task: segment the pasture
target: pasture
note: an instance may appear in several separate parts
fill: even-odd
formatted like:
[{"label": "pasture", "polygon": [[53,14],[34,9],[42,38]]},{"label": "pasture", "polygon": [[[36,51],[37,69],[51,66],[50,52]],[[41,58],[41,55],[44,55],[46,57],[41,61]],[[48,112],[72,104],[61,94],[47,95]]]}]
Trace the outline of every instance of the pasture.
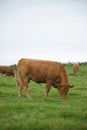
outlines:
[{"label": "pasture", "polygon": [[67,71],[69,78],[70,83],[75,85],[74,88],[71,88],[66,98],[67,99],[61,99],[60,100],[58,91],[54,88],[52,87],[49,93],[48,99],[47,97],[46,99],[44,95],[45,93],[45,88],[46,84],[38,84],[34,82],[31,81],[28,88],[32,97],[32,99],[28,99],[26,96],[24,91],[23,90],[23,95],[20,99],[18,96],[18,89],[14,80],[13,77],[7,77],[4,75],[0,74],[0,130],[87,130],[87,64],[81,64],[78,73],[74,75],[70,74],[72,73],[72,65],[70,64],[66,64],[65,67]]}]

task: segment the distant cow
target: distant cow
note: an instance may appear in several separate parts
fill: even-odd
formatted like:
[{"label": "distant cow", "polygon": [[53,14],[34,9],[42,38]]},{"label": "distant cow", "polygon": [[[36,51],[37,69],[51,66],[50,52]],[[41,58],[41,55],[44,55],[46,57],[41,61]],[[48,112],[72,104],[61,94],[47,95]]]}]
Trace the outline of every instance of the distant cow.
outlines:
[{"label": "distant cow", "polygon": [[0,73],[4,74],[8,76],[13,76],[13,78],[15,74],[11,67],[5,66],[0,66]]},{"label": "distant cow", "polygon": [[74,63],[73,66],[73,74],[77,73],[79,69],[79,63]]},{"label": "distant cow", "polygon": [[49,90],[50,92],[51,84],[55,89],[56,87],[59,91],[60,95],[61,98],[65,98],[70,87],[73,87],[73,85],[70,85],[68,81],[68,77],[66,71],[64,67],[61,63],[57,62],[41,60],[29,59],[20,59],[18,63],[17,70],[20,80],[20,81],[19,83],[16,76],[16,80],[19,87],[19,96],[22,96],[22,89],[23,87],[26,93],[27,97],[31,98],[31,96],[28,90],[28,81],[29,83],[31,79],[32,80],[38,83],[46,83],[46,98],[48,95]]}]

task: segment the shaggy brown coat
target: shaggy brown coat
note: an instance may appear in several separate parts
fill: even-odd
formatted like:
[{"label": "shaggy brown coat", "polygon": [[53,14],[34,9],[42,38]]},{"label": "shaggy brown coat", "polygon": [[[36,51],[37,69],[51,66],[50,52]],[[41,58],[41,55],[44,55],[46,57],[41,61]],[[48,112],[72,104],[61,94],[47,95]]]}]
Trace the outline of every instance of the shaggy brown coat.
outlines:
[{"label": "shaggy brown coat", "polygon": [[48,95],[49,90],[50,92],[51,84],[55,89],[56,87],[59,91],[60,95],[61,98],[65,98],[67,93],[68,92],[70,87],[74,87],[71,85],[69,85],[68,78],[66,71],[64,67],[61,63],[57,62],[41,60],[29,59],[20,59],[18,63],[17,69],[18,75],[19,73],[20,83],[18,81],[16,77],[16,81],[17,81],[19,88],[19,96],[22,96],[22,89],[23,87],[26,93],[27,97],[31,97],[31,96],[28,90],[28,82],[29,84],[30,80],[32,80],[38,83],[46,83],[46,98]]},{"label": "shaggy brown coat", "polygon": [[13,76],[13,78],[15,74],[11,67],[5,66],[0,66],[0,73],[4,74],[8,76]]}]

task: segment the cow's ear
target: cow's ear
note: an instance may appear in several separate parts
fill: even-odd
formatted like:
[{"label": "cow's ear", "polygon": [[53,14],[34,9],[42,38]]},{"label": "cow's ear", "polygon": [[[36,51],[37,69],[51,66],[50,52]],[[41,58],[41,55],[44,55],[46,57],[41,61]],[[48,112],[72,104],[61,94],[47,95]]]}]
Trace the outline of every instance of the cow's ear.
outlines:
[{"label": "cow's ear", "polygon": [[70,88],[73,88],[75,86],[73,85],[69,85]]}]

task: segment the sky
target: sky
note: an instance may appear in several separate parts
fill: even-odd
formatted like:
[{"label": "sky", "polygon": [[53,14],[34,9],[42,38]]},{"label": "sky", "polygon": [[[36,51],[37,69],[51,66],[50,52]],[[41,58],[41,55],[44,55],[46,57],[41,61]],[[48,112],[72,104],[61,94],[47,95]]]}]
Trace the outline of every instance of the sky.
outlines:
[{"label": "sky", "polygon": [[28,58],[39,59],[57,61],[64,63],[71,62],[87,62],[87,0],[0,0],[0,65],[10,65],[17,64],[20,59],[23,58]]}]

